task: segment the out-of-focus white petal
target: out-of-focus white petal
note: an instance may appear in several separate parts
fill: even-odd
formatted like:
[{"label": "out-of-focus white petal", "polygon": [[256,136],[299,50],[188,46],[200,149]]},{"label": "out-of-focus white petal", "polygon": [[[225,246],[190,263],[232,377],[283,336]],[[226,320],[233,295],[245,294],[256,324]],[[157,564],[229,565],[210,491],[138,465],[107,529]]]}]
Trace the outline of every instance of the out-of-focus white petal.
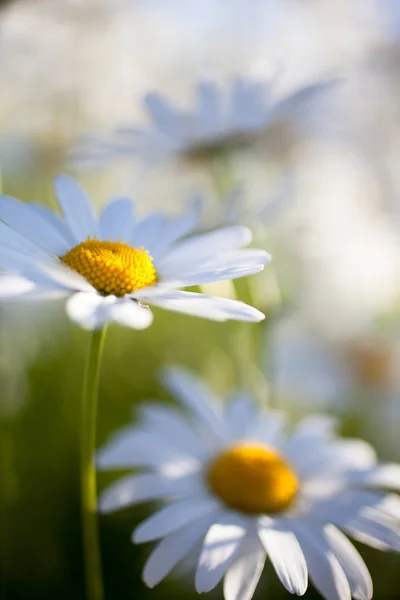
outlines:
[{"label": "out-of-focus white petal", "polygon": [[29,280],[23,277],[11,275],[0,275],[0,299],[15,297],[14,296],[24,295],[35,288],[35,284]]},{"label": "out-of-focus white petal", "polygon": [[8,226],[16,231],[21,235],[47,252],[59,256],[64,254],[70,249],[70,245],[57,228],[51,222],[32,207],[8,196],[0,196],[0,217]]},{"label": "out-of-focus white petal", "polygon": [[121,241],[125,243],[129,242],[131,237],[134,225],[134,203],[128,198],[117,198],[106,205],[100,217],[99,226],[101,239],[105,241]]},{"label": "out-of-focus white petal", "polygon": [[180,495],[190,493],[191,488],[196,489],[195,484],[198,479],[198,475],[191,475],[178,478],[167,477],[157,474],[140,474],[138,475],[129,475],[118,480],[112,484],[101,494],[99,502],[99,508],[101,512],[110,512],[142,502],[161,498],[169,496]]},{"label": "out-of-focus white petal", "polygon": [[224,596],[226,600],[251,600],[261,575],[265,562],[266,554],[257,535],[253,532],[249,532],[242,541],[239,554],[232,564],[229,568],[224,578]]},{"label": "out-of-focus white petal", "polygon": [[198,518],[208,515],[215,514],[220,510],[219,504],[214,499],[201,498],[203,499],[185,499],[174,502],[164,507],[144,521],[135,529],[132,540],[136,543],[140,543],[155,540],[165,536],[187,525]]},{"label": "out-of-focus white petal", "polygon": [[222,322],[229,320],[235,320],[247,322],[258,322],[264,319],[265,315],[258,310],[242,302],[238,301],[210,296],[203,294],[178,290],[173,290],[160,292],[154,291],[154,293],[149,292],[150,288],[146,290],[140,290],[134,294],[134,297],[141,301],[172,311]]},{"label": "out-of-focus white petal", "polygon": [[351,591],[345,574],[338,560],[332,553],[328,544],[318,529],[309,527],[308,524],[296,521],[295,533],[305,556],[310,577],[314,585],[321,594],[327,600],[351,600]]},{"label": "out-of-focus white petal", "polygon": [[199,260],[199,256],[204,261],[216,257],[221,253],[230,251],[247,245],[251,242],[252,236],[251,231],[244,227],[237,226],[221,229],[207,233],[191,237],[189,239],[177,244],[165,257],[160,263],[160,268],[164,272],[170,272],[171,268],[176,273],[179,268],[184,268],[186,264]]},{"label": "out-of-focus white petal", "polygon": [[220,517],[212,524],[207,533],[204,540],[198,563],[195,580],[196,592],[201,593],[208,592],[216,586],[222,578],[239,549],[246,532],[244,521],[242,517],[233,513],[226,513]]},{"label": "out-of-focus white petal", "polygon": [[373,593],[373,586],[370,574],[362,558],[359,553],[350,541],[337,528],[330,524],[324,528],[324,533],[327,539],[328,543],[346,575],[351,589],[352,596],[358,600],[371,600]]},{"label": "out-of-focus white petal", "polygon": [[270,527],[260,526],[258,532],[261,540],[279,578],[284,587],[291,593],[300,596],[304,594],[307,588],[308,580],[308,575],[306,562],[301,548],[294,533],[288,530],[280,529],[277,527]]},{"label": "out-of-focus white petal", "polygon": [[162,370],[162,380],[172,395],[176,398],[216,435],[223,440],[227,439],[226,431],[218,401],[210,390],[196,377],[187,370],[177,367],[170,367]]},{"label": "out-of-focus white petal", "polygon": [[144,568],[142,577],[144,581],[149,587],[153,587],[163,579],[174,567],[206,533],[210,525],[210,518],[208,515],[198,519],[185,527],[177,531],[170,534],[159,543],[150,555]]},{"label": "out-of-focus white petal", "polygon": [[84,241],[89,237],[93,238],[98,235],[98,226],[96,217],[90,200],[82,188],[78,185],[74,179],[68,176],[62,175],[57,177],[54,183],[56,195],[63,212],[66,221],[75,237],[77,243]]}]

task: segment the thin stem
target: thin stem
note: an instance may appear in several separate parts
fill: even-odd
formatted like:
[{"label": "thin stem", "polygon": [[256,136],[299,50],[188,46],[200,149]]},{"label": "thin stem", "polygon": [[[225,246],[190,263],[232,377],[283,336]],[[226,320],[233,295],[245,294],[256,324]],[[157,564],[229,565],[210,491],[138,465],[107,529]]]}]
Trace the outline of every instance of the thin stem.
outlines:
[{"label": "thin stem", "polygon": [[98,387],[100,363],[105,334],[105,328],[93,332],[89,352],[84,379],[82,399],[81,442],[81,510],[84,562],[87,598],[89,600],[103,600],[103,588],[101,570],[101,563],[97,522],[97,497],[95,459],[96,429]]}]

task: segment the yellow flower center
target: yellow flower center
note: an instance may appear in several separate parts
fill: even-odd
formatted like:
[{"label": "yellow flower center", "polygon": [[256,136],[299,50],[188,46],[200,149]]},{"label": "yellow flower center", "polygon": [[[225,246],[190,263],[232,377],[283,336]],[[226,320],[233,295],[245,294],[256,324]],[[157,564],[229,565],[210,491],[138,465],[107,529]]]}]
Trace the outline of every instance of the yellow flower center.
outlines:
[{"label": "yellow flower center", "polygon": [[279,512],[287,508],[295,497],[298,489],[298,480],[295,474],[284,461],[278,453],[268,447],[240,444],[232,447],[216,458],[209,468],[207,475],[208,484],[213,492],[228,506],[236,510],[250,514],[273,513]]},{"label": "yellow flower center", "polygon": [[157,280],[156,271],[153,265],[151,256],[142,248],[137,249],[121,242],[102,241],[89,239],[70,249],[60,260],[81,275],[101,294],[121,296],[155,284]]}]

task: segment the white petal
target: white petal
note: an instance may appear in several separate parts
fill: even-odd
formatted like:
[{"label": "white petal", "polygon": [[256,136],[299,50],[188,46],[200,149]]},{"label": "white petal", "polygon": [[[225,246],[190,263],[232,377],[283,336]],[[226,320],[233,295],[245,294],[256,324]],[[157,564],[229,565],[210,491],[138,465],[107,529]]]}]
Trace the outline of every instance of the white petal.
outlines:
[{"label": "white petal", "polygon": [[119,431],[98,453],[97,458],[97,465],[101,468],[124,468],[138,466],[157,466],[165,461],[173,459],[177,457],[178,453],[155,436],[141,430],[136,427],[128,426]]},{"label": "white petal", "polygon": [[101,495],[99,503],[99,508],[101,512],[110,512],[142,502],[161,498],[172,495],[177,495],[190,492],[191,488],[195,481],[194,476],[189,476],[178,478],[170,478],[155,474],[141,474],[139,475],[129,475],[118,480],[107,488]]},{"label": "white petal", "polygon": [[56,213],[44,205],[36,202],[30,202],[29,205],[31,207],[37,212],[48,220],[60,233],[67,241],[72,248],[75,244],[75,239],[72,233],[69,228],[60,215]]},{"label": "white petal", "polygon": [[253,426],[248,433],[249,439],[258,440],[266,444],[281,448],[284,444],[285,440],[285,433],[284,431],[287,424],[285,415],[281,411],[267,410],[263,410],[257,417],[257,419]]},{"label": "white petal", "polygon": [[88,330],[99,329],[111,319],[111,308],[117,299],[113,296],[103,297],[94,292],[89,293],[83,292],[78,292],[71,296],[67,302],[66,309],[68,316],[82,327]]},{"label": "white petal", "polygon": [[198,593],[208,592],[216,586],[225,574],[239,548],[241,542],[245,535],[246,531],[243,525],[243,520],[241,517],[228,513],[219,518],[217,522],[213,523],[209,529],[205,537],[200,555],[196,573],[195,586]]},{"label": "white petal", "polygon": [[350,585],[352,596],[357,600],[371,600],[373,593],[373,586],[370,574],[360,554],[349,540],[334,526],[329,524],[324,528],[324,533],[333,552],[344,571]]},{"label": "white petal", "polygon": [[28,253],[18,250],[13,247],[9,247],[0,243],[0,270],[16,272],[22,275],[25,275],[30,278],[31,270],[36,271],[35,259],[30,257]]},{"label": "white petal", "polygon": [[339,562],[333,554],[321,533],[309,527],[307,523],[296,522],[295,533],[303,551],[305,556],[310,577],[314,585],[321,594],[327,600],[351,600],[351,591],[345,574]]},{"label": "white petal", "polygon": [[363,472],[357,474],[353,480],[358,484],[364,485],[370,487],[381,487],[394,490],[400,490],[400,464],[382,464]]},{"label": "white petal", "polygon": [[189,201],[190,206],[186,213],[179,217],[174,219],[170,219],[164,223],[162,234],[157,241],[152,243],[151,254],[158,268],[158,260],[161,259],[171,245],[179,239],[193,231],[197,224],[199,211],[198,206],[198,198],[193,196]]},{"label": "white petal", "polygon": [[142,577],[147,586],[153,587],[162,580],[189,551],[205,534],[210,524],[210,517],[206,516],[196,520],[187,526],[175,532],[170,534],[159,543],[150,555],[145,565]]},{"label": "white petal", "polygon": [[397,524],[386,523],[384,518],[377,520],[360,515],[353,518],[347,519],[336,519],[335,523],[352,537],[357,540],[365,544],[383,551],[392,550],[400,552],[400,526]]},{"label": "white petal", "polygon": [[219,126],[222,120],[221,109],[221,94],[214,84],[206,82],[202,82],[198,84],[196,91],[198,100],[198,114],[199,118],[203,123],[206,130],[210,131]]},{"label": "white petal", "polygon": [[170,264],[166,259],[158,268],[161,283],[171,286],[174,281],[174,287],[181,287],[211,282],[216,281],[220,281],[242,277],[262,271],[267,263],[271,261],[271,256],[263,250],[251,249],[245,249],[228,252],[224,252],[216,257],[203,259],[203,256],[194,256],[192,261],[189,261],[184,264],[180,264],[173,261]]},{"label": "white petal", "polygon": [[46,263],[39,262],[37,265],[37,269],[52,281],[72,291],[87,292],[93,294],[97,293],[91,284],[81,275],[61,262],[53,259],[51,262],[44,262]]},{"label": "white petal", "polygon": [[235,320],[249,322],[258,322],[264,319],[265,315],[256,309],[240,301],[226,299],[214,297],[199,293],[188,292],[177,290],[167,291],[161,294],[147,295],[145,291],[140,291],[135,293],[135,297],[144,302],[169,310],[195,316],[217,321]]},{"label": "white petal", "polygon": [[251,430],[258,415],[257,408],[253,397],[245,391],[238,391],[231,395],[228,401],[225,412],[225,419],[233,440],[238,440],[244,438]]},{"label": "white petal", "polygon": [[143,247],[146,251],[147,249],[152,256],[153,247],[156,247],[163,232],[166,221],[166,217],[164,213],[154,213],[145,217],[138,221],[131,236],[131,244],[137,248]]},{"label": "white petal", "polygon": [[308,449],[305,444],[303,452],[298,452],[297,455],[291,452],[289,458],[292,462],[300,476],[304,479],[323,478],[334,478],[351,471],[368,469],[372,467],[376,464],[376,454],[373,448],[366,441],[355,439],[344,439],[333,442],[328,445],[312,444]]},{"label": "white petal", "polygon": [[106,323],[112,321],[136,329],[143,329],[148,327],[151,323],[153,319],[153,315],[148,309],[141,306],[128,298],[120,299],[113,296],[108,296],[104,297],[95,292],[78,292],[71,297],[67,303],[67,313],[71,319],[78,323],[82,327],[90,330],[99,328]]},{"label": "white petal", "polygon": [[8,226],[16,231],[22,236],[26,237],[29,241],[51,254],[58,255],[63,255],[70,249],[70,245],[57,229],[53,226],[51,222],[44,217],[32,207],[21,202],[11,197],[5,196],[0,196],[0,217]]},{"label": "white petal", "polygon": [[250,230],[244,227],[236,226],[218,230],[192,237],[178,244],[166,255],[164,260],[160,264],[161,269],[169,269],[174,265],[177,269],[184,266],[187,263],[192,263],[193,261],[204,262],[209,258],[213,258],[224,252],[237,249],[250,243],[252,236]]},{"label": "white petal", "polygon": [[224,580],[224,594],[225,600],[251,600],[264,567],[266,554],[257,536],[254,533],[246,535],[242,542],[239,555],[235,560],[226,573]]},{"label": "white petal", "polygon": [[215,500],[203,498],[198,500],[187,499],[179,500],[166,506],[144,521],[138,526],[134,532],[132,540],[136,543],[141,543],[158,539],[164,537],[197,519],[204,516],[214,514],[219,510],[219,505]]},{"label": "white petal", "polygon": [[127,297],[119,300],[111,306],[109,318],[119,324],[131,328],[140,330],[145,329],[151,325],[153,320],[153,315],[150,309],[141,305]]},{"label": "white petal", "polygon": [[180,413],[162,404],[152,403],[147,402],[140,407],[144,427],[150,431],[153,435],[170,446],[188,455],[202,460],[206,460],[213,448],[208,448],[197,433]]},{"label": "white petal", "polygon": [[226,439],[226,430],[219,407],[219,403],[210,390],[204,386],[202,382],[188,371],[177,367],[170,367],[162,371],[162,381],[174,397],[190,410],[208,427],[219,437],[224,440]]},{"label": "white petal", "polygon": [[16,276],[10,275],[0,275],[0,299],[8,298],[20,295],[30,291],[35,288],[35,284],[29,280],[23,277]]},{"label": "white petal", "polygon": [[190,268],[190,272],[186,274],[179,272],[179,269],[174,268],[170,274],[166,276],[164,272],[160,272],[160,282],[171,287],[186,287],[208,283],[230,280],[240,278],[259,273],[264,269],[265,264],[256,264],[248,266],[235,266],[227,268],[216,268],[208,267],[204,270],[197,270],[196,264]]},{"label": "white petal", "polygon": [[12,249],[28,256],[31,258],[46,258],[49,254],[36,244],[30,241],[25,237],[4,223],[0,221],[0,240],[2,245],[3,245],[8,249]]},{"label": "white petal", "polygon": [[179,125],[179,113],[177,114],[170,106],[167,100],[157,93],[147,93],[144,99],[145,106],[154,122],[162,133],[170,136],[175,137],[177,129]]},{"label": "white petal", "polygon": [[71,177],[62,175],[57,177],[54,184],[57,198],[64,214],[65,219],[69,226],[77,242],[85,241],[89,235],[93,239],[98,233],[97,221],[89,198],[80,186]]},{"label": "white petal", "polygon": [[261,527],[259,529],[259,536],[279,578],[284,587],[291,593],[300,596],[304,594],[307,588],[308,580],[307,565],[301,548],[294,533],[290,531],[272,527]]},{"label": "white petal", "polygon": [[117,198],[106,205],[101,215],[99,224],[101,239],[107,241],[118,241],[120,240],[126,243],[130,241],[134,225],[134,203],[128,198]]}]

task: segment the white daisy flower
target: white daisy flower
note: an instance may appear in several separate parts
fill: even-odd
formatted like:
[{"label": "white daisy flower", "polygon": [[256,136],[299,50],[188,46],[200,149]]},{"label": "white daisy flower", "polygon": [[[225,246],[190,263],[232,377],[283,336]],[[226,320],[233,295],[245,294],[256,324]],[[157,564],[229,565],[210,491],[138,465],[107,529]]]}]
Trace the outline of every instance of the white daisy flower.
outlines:
[{"label": "white daisy flower", "polygon": [[400,550],[400,500],[397,495],[382,493],[379,488],[400,489],[400,465],[390,464],[378,465],[372,447],[361,440],[335,440],[333,419],[315,415],[300,422],[291,434],[285,433],[283,414],[258,408],[244,392],[235,392],[224,406],[194,376],[177,368],[165,371],[166,385],[184,406],[186,416],[165,405],[144,405],[141,425],[127,428],[115,436],[99,453],[98,463],[101,468],[145,467],[146,473],[127,475],[113,484],[101,495],[100,508],[104,513],[146,501],[165,499],[166,505],[138,526],[132,538],[135,543],[160,540],[148,559],[143,572],[144,582],[151,587],[156,585],[192,550],[198,548],[195,584],[197,592],[208,592],[223,580],[225,600],[249,600],[253,594],[268,556],[281,582],[289,592],[299,595],[306,593],[308,574],[314,585],[327,600],[369,600],[372,596],[372,584],[369,572],[359,553],[345,535],[382,550]]},{"label": "white daisy flower", "polygon": [[261,271],[271,258],[264,250],[239,249],[251,241],[251,232],[245,227],[229,227],[190,237],[185,237],[196,227],[197,211],[193,208],[178,218],[170,219],[163,213],[155,213],[135,220],[133,203],[127,198],[116,198],[105,207],[99,219],[95,216],[90,202],[83,190],[70,177],[61,176],[56,179],[55,188],[63,218],[43,206],[32,203],[26,204],[7,196],[0,197],[0,268],[7,272],[0,277],[0,299],[56,298],[70,296],[66,304],[68,316],[84,328],[97,329],[110,320],[137,329],[149,327],[153,318],[146,304],[151,304],[175,311],[219,321],[231,319],[256,322],[265,318],[261,312],[241,302],[177,289],[183,287],[236,278]]},{"label": "white daisy flower", "polygon": [[284,123],[299,116],[304,117],[305,112],[320,95],[331,87],[332,82],[307,85],[279,100],[272,99],[272,84],[252,81],[239,78],[233,81],[226,97],[215,84],[208,82],[201,82],[196,86],[195,105],[191,111],[173,107],[168,100],[158,93],[148,93],[144,98],[144,106],[148,113],[152,123],[149,127],[135,125],[122,127],[116,130],[114,136],[109,138],[87,137],[82,140],[82,145],[72,153],[75,162],[96,162],[124,156],[138,155],[150,162],[160,161],[172,155],[180,155],[187,158],[201,158],[215,156],[227,150],[238,149],[255,141],[258,136],[268,133],[275,124]]}]

